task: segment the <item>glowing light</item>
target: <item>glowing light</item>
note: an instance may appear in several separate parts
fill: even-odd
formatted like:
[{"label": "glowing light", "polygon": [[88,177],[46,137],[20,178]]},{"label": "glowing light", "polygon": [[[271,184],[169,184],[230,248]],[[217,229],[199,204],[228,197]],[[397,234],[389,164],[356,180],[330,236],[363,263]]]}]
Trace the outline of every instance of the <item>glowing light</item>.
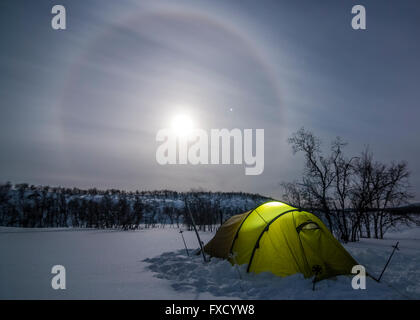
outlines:
[{"label": "glowing light", "polygon": [[177,136],[186,136],[191,133],[194,127],[194,124],[191,118],[187,115],[176,115],[172,120],[172,128]]}]

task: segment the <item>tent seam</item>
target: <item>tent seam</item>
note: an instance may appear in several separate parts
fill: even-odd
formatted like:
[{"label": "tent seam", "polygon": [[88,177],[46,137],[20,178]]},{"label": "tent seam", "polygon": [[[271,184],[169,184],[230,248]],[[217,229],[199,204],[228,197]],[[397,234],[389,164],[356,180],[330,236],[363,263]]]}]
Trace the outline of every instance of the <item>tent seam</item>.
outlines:
[{"label": "tent seam", "polygon": [[[230,250],[229,251],[231,255],[233,253],[233,249],[235,242],[239,235],[239,232],[247,218],[255,211],[260,207],[265,204],[267,203],[274,202],[279,202],[275,200],[269,200],[259,205],[250,211],[246,217],[243,220],[237,230],[233,239]],[[258,213],[257,211],[257,214],[261,217]],[[265,221],[264,218],[263,220]]]},{"label": "tent seam", "polygon": [[276,220],[285,214],[296,211],[299,211],[300,209],[295,208],[284,212],[283,212],[272,219],[262,231],[257,239],[256,243],[255,244],[249,261],[247,269],[247,272],[249,272],[254,256],[255,253],[257,248],[257,243],[259,248],[259,242],[265,232],[268,232],[269,228],[270,225]]},{"label": "tent seam", "polygon": [[[307,258],[306,253],[304,249],[300,235],[300,233],[296,230],[299,241],[301,247],[301,251],[302,250],[305,261],[308,268],[309,274],[311,271],[311,269]],[[293,219],[293,223],[296,229],[296,225],[294,215],[292,214]]]}]

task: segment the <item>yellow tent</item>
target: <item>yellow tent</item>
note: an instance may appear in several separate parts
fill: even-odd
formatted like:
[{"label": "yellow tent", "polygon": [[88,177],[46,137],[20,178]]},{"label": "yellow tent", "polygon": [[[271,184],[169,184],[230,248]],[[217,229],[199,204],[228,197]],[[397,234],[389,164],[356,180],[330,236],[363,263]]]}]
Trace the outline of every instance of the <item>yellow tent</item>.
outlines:
[{"label": "yellow tent", "polygon": [[248,270],[257,273],[268,271],[280,276],[286,276],[301,272],[306,277],[316,276],[317,280],[343,274],[350,274],[353,266],[358,264],[334,237],[322,221],[312,214],[278,201],[271,201],[261,205],[253,210],[231,217],[221,226],[212,240],[204,247],[204,251],[212,256],[228,259],[235,264],[248,264]]}]

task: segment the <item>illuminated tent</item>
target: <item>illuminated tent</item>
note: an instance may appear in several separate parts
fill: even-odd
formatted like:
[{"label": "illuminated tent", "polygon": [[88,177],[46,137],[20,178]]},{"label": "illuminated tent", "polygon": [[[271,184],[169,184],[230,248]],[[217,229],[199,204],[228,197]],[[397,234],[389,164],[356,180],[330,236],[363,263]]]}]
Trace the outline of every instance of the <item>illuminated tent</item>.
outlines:
[{"label": "illuminated tent", "polygon": [[353,266],[358,264],[334,237],[321,220],[312,214],[278,201],[271,201],[261,205],[253,210],[232,217],[225,222],[204,248],[204,251],[212,256],[227,259],[234,264],[248,264],[247,271],[258,273],[268,271],[280,276],[286,276],[301,272],[306,277],[316,276],[316,280],[343,274],[350,274]]}]

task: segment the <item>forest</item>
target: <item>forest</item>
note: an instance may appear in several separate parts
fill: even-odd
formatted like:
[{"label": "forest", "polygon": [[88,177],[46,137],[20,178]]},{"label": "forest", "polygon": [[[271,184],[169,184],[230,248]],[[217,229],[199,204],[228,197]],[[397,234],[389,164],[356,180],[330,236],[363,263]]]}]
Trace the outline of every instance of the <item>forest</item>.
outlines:
[{"label": "forest", "polygon": [[189,229],[191,228],[191,218],[184,203],[188,202],[188,207],[195,222],[200,230],[212,230],[231,216],[254,208],[269,199],[260,195],[238,192],[215,192],[199,190],[193,190],[189,192],[179,192],[167,190],[153,191],[126,191],[114,189],[107,190],[70,188],[30,185],[25,183],[19,184],[8,183],[0,185],[0,226],[32,228],[59,227],[90,228],[106,229],[110,228],[126,230],[136,229],[141,226],[145,228],[162,227],[169,225],[180,227],[182,225]]}]

